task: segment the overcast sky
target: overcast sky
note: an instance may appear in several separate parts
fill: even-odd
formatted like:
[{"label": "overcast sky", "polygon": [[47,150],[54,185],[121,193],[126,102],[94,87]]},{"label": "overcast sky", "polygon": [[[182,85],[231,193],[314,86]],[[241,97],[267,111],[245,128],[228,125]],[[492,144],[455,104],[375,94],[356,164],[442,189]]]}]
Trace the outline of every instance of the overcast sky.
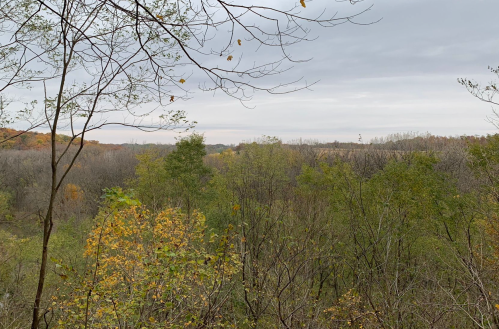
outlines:
[{"label": "overcast sky", "polygon": [[[492,114],[492,107],[472,97],[455,79],[465,77],[486,83],[495,78],[486,67],[499,65],[499,18],[499,0],[374,0],[353,6],[329,0],[307,1],[307,9],[312,12],[326,8],[330,14],[339,9],[339,14],[362,10],[371,4],[375,4],[370,12],[358,18],[358,22],[368,22],[383,18],[379,23],[367,27],[347,24],[328,29],[313,27],[312,36],[318,36],[317,40],[292,48],[293,58],[313,58],[308,62],[299,64],[284,75],[277,77],[281,83],[302,77],[309,82],[320,80],[312,89],[284,95],[272,95],[257,93],[247,109],[238,102],[222,94],[211,95],[197,90],[189,102],[177,102],[175,106],[188,112],[188,118],[199,122],[195,131],[204,133],[208,143],[237,143],[264,135],[279,136],[284,142],[300,138],[324,141],[356,141],[360,133],[366,142],[373,137],[408,131],[450,136],[495,133],[495,128],[485,119]],[[172,143],[175,133],[167,132],[146,134],[135,131],[103,130],[94,132],[88,138],[112,143],[137,142]],[[262,53],[249,51],[243,54],[246,61],[261,58]]]}]

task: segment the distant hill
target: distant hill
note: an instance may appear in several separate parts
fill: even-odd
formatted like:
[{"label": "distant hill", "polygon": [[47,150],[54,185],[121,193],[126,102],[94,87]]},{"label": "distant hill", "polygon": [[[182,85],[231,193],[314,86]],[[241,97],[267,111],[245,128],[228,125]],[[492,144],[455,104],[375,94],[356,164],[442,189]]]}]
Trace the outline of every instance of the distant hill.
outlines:
[{"label": "distant hill", "polygon": [[[50,148],[50,133],[43,133],[32,131],[24,132],[20,130],[5,128],[0,128],[0,149],[25,150],[40,150]],[[145,150],[149,148],[154,148],[159,149],[167,153],[175,149],[177,147],[173,144],[104,144],[94,140],[86,140],[85,145],[99,146],[100,148],[109,149],[132,148],[138,151]],[[206,150],[208,154],[215,153],[219,153],[231,147],[230,145],[217,144],[213,145],[206,145]],[[58,144],[63,145],[67,145],[71,137],[63,134],[58,134],[56,139]],[[80,143],[80,139],[78,138],[73,142],[74,146]]]},{"label": "distant hill", "polygon": [[[50,133],[43,133],[32,131],[25,132],[18,130],[6,128],[0,128],[0,149],[13,149],[17,150],[40,149],[50,148]],[[58,144],[67,144],[71,138],[70,136],[58,134],[56,140]],[[98,145],[99,141],[85,141],[86,144]],[[81,141],[78,138],[72,143],[77,144]],[[113,147],[117,147],[114,144]]]}]

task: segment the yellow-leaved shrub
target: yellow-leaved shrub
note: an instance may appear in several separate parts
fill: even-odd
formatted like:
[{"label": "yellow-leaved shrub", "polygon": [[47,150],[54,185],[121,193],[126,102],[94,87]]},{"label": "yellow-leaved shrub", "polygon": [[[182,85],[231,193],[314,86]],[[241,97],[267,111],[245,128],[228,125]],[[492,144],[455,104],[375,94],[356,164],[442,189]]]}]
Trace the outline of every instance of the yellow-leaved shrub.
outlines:
[{"label": "yellow-leaved shrub", "polygon": [[65,281],[66,294],[53,303],[58,310],[58,328],[181,328],[203,326],[223,326],[226,321],[221,314],[230,293],[228,285],[239,265],[230,240],[231,228],[227,229],[222,237],[213,236],[206,238],[205,217],[197,211],[188,216],[175,209],[168,209],[154,216],[142,206],[126,206],[120,210],[111,208],[103,209],[97,217],[95,225],[88,238],[85,251],[88,267],[83,275],[78,275],[77,271],[68,266],[60,266],[61,276]]}]

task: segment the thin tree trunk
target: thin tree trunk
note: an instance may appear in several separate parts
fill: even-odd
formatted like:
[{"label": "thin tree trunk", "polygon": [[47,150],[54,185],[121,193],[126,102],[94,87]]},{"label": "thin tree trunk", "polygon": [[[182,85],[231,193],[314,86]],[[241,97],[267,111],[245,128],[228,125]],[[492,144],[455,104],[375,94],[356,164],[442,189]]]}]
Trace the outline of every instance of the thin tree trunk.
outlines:
[{"label": "thin tree trunk", "polygon": [[38,285],[33,310],[33,315],[31,329],[37,329],[39,325],[39,311],[46,273],[48,250],[48,245],[51,233],[53,227],[52,212],[53,207],[54,191],[52,191],[51,200],[47,213],[44,220],[43,246],[42,253],[42,257],[39,275]]},{"label": "thin tree trunk", "polygon": [[[59,88],[59,92],[55,109],[54,118],[52,124],[49,123],[51,130],[51,172],[52,176],[50,200],[44,221],[42,258],[41,262],[36,295],[33,310],[31,329],[38,329],[40,317],[39,316],[40,307],[47,267],[48,246],[53,226],[53,209],[58,188],[64,177],[57,183],[57,169],[58,165],[56,145],[57,130],[61,111],[62,101],[68,67],[72,57],[73,51],[73,47],[69,48],[69,53],[67,53],[66,42],[64,44],[64,51],[67,56],[65,59]],[[66,40],[66,36],[64,32],[64,40]],[[66,172],[70,169],[68,168]]]},{"label": "thin tree trunk", "polygon": [[[46,275],[47,266],[48,246],[53,226],[53,210],[56,196],[58,189],[57,179],[56,140],[57,124],[60,111],[60,107],[58,104],[58,107],[52,128],[51,141],[52,154],[51,155],[51,165],[52,173],[51,194],[48,209],[44,221],[43,241],[42,256],[40,268],[38,284],[33,311],[33,315],[31,329],[38,329],[40,319],[39,314],[42,292],[43,294],[44,283]],[[61,91],[64,85],[64,77],[61,86]],[[59,105],[60,103],[61,96],[59,96]],[[62,95],[62,90],[59,94]]]}]

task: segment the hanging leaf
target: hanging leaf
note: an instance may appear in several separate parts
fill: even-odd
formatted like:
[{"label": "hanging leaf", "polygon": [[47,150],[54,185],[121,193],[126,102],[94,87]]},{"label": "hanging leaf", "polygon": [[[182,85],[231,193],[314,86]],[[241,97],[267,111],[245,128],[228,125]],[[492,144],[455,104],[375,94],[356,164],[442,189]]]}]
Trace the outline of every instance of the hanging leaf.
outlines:
[{"label": "hanging leaf", "polygon": [[238,39],[237,41],[239,46],[241,46],[241,42],[242,44],[241,39]]},{"label": "hanging leaf", "polygon": [[231,61],[233,58],[232,54],[231,56],[230,54],[227,58],[227,61]]},{"label": "hanging leaf", "polygon": [[156,17],[162,21],[164,21],[164,16],[157,14]]},{"label": "hanging leaf", "polygon": [[306,8],[306,5],[304,0],[300,0],[300,5],[301,3],[302,7]]},{"label": "hanging leaf", "polygon": [[183,78],[178,81],[182,84],[186,82]]},{"label": "hanging leaf", "polygon": [[170,98],[170,102],[173,102],[174,100],[174,96],[171,96]]}]

